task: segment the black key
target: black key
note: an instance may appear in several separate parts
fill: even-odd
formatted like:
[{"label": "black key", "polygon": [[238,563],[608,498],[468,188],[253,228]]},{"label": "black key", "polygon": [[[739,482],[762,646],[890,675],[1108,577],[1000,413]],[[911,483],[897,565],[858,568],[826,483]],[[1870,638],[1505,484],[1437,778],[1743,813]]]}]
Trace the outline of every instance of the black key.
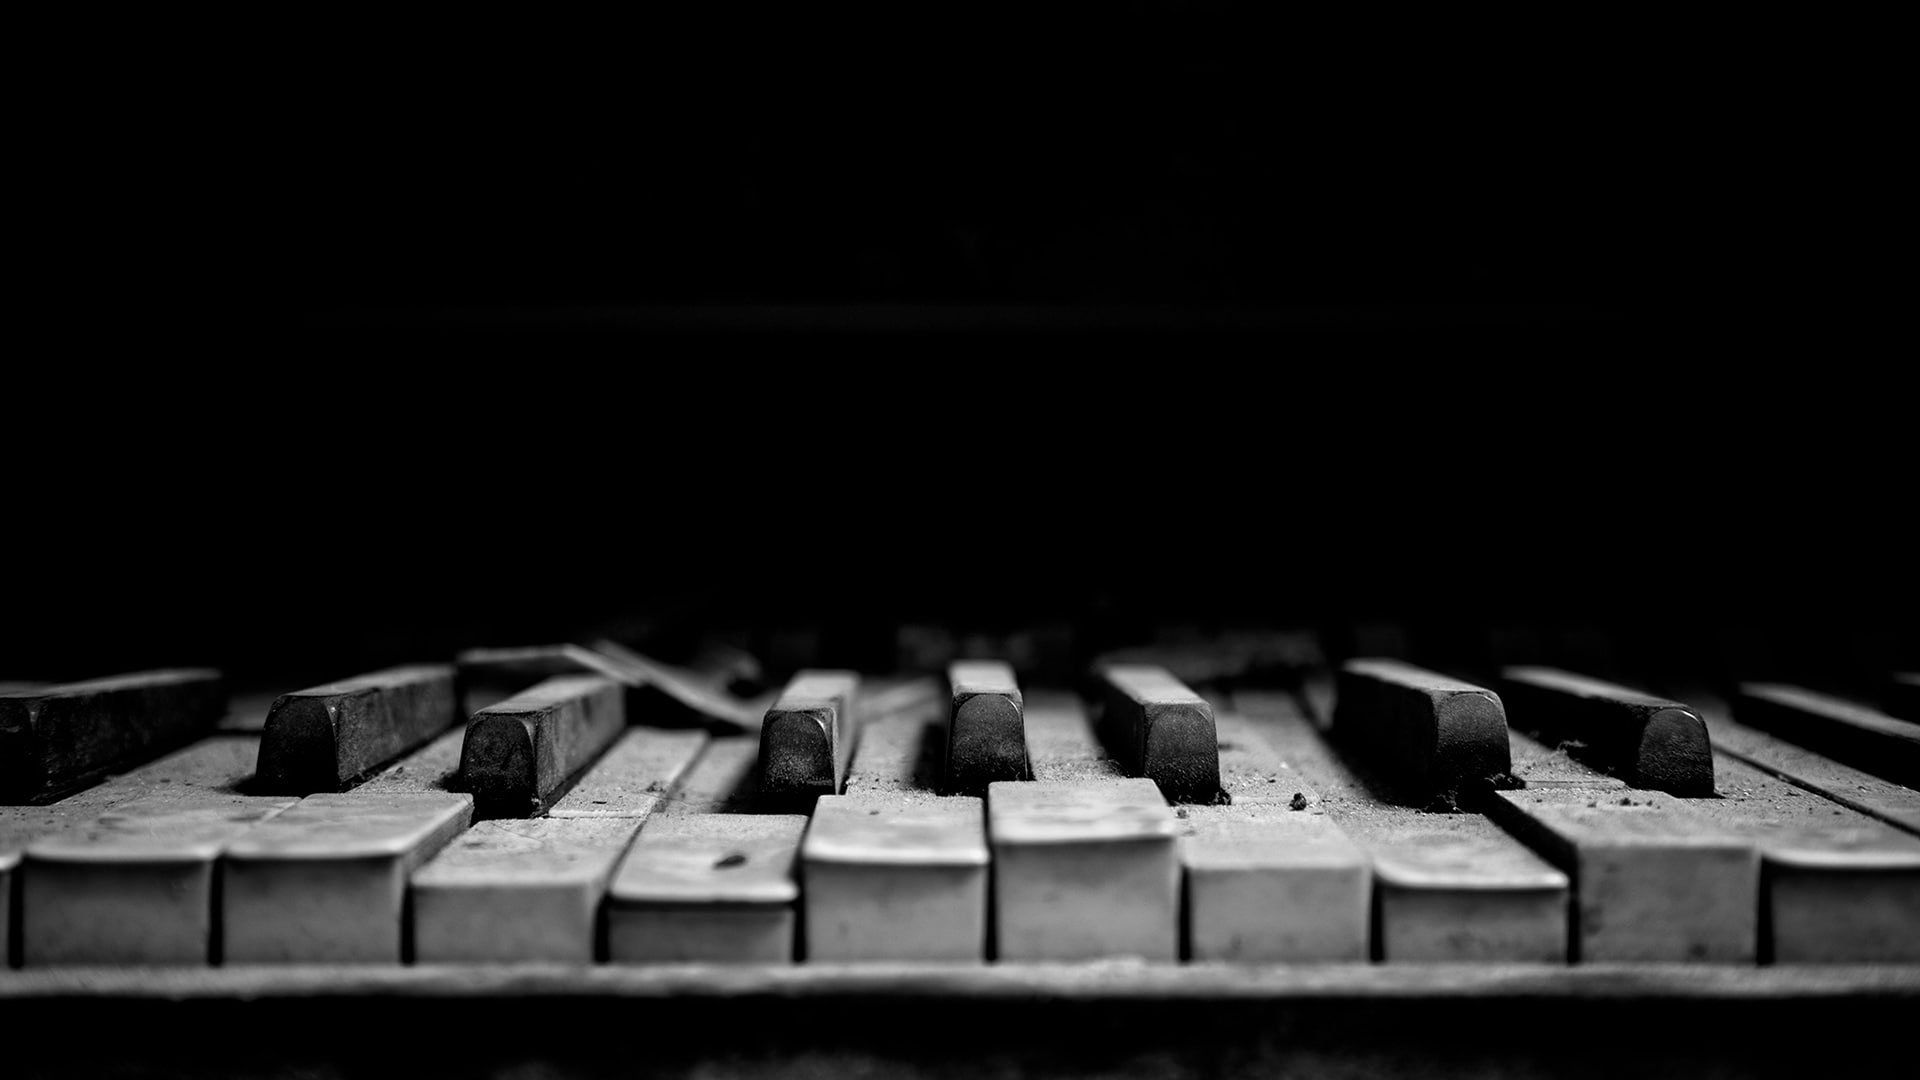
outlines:
[{"label": "black key", "polygon": [[81,785],[111,768],[144,760],[184,743],[210,729],[226,712],[226,689],[220,673],[206,668],[151,671],[0,694],[0,803],[45,802]]},{"label": "black key", "polygon": [[1332,734],[1407,786],[1411,798],[1452,803],[1490,788],[1508,786],[1511,762],[1505,713],[1500,698],[1493,691],[1393,660],[1357,658],[1344,664],[1339,675]]},{"label": "black key", "polygon": [[1782,738],[1909,787],[1920,787],[1920,726],[1847,701],[1797,687],[1778,684],[1742,683],[1734,715],[1739,722],[1771,732]]},{"label": "black key", "polygon": [[396,758],[416,748],[453,725],[459,717],[454,668],[448,665],[416,665],[389,669],[280,696],[270,710],[262,738],[257,779],[261,792],[297,794],[343,790]]},{"label": "black key", "polygon": [[1631,787],[1662,790],[1683,797],[1713,796],[1714,766],[1704,721],[1685,705],[1606,682],[1546,667],[1511,667],[1504,670],[1503,701],[1510,724],[1550,741],[1569,745],[1574,756],[1625,781]]},{"label": "black key", "polygon": [[1210,804],[1218,802],[1221,792],[1217,738],[1211,705],[1162,668],[1142,665],[1111,665],[1100,671],[1104,709],[1100,720],[1103,736],[1127,774],[1155,780],[1168,802]]}]

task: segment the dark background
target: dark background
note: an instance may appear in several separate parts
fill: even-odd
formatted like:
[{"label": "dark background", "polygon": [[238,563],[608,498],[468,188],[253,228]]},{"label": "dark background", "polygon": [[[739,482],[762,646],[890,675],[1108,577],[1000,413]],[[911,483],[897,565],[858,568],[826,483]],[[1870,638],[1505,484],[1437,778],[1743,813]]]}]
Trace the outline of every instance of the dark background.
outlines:
[{"label": "dark background", "polygon": [[254,680],[313,681],[392,661],[620,628],[669,651],[712,631],[758,648],[785,628],[823,627],[820,661],[884,666],[898,621],[991,632],[1066,622],[1106,646],[1172,626],[1311,625],[1339,652],[1357,624],[1410,624],[1436,661],[1478,661],[1498,626],[1627,643],[1635,663],[1833,681],[1914,662],[1910,398],[1894,389],[1887,279],[1845,247],[1852,162],[1801,148],[1777,75],[1708,71],[1694,57],[1537,27],[1532,48],[1456,54],[1408,29],[1396,45],[1250,21],[1225,5],[1137,4],[1008,21],[928,11],[910,22],[813,24],[861,63],[764,29],[778,63],[733,40],[729,23],[492,39],[391,30],[317,39],[282,80],[275,49],[251,54],[243,78],[184,62],[115,85],[37,166],[52,193],[28,212],[50,234],[22,300],[8,384],[0,678],[66,678],[157,664],[218,663]]}]

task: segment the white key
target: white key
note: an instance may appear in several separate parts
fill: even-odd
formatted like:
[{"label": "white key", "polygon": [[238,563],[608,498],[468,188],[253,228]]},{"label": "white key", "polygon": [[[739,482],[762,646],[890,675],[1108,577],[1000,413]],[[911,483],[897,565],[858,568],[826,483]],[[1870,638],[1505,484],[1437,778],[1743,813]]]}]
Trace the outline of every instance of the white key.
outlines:
[{"label": "white key", "polygon": [[347,792],[313,795],[228,847],[224,878],[223,955],[228,963],[287,962],[401,962],[403,909],[409,873],[468,827],[474,805],[469,795]]},{"label": "white key", "polygon": [[1128,956],[1171,962],[1179,959],[1180,876],[1174,816],[1153,780],[1142,778],[1083,782],[994,782],[988,789],[988,819],[995,869],[996,954],[1002,961],[1073,960]]},{"label": "white key", "polygon": [[600,906],[610,879],[644,820],[635,816],[483,821],[474,825],[412,876],[413,955],[417,962],[533,962],[592,963],[596,957]]},{"label": "white key", "polygon": [[983,961],[986,943],[988,860],[983,807],[980,799],[899,791],[819,797],[802,851],[806,902],[806,950],[809,961],[871,960]]},{"label": "white key", "polygon": [[792,815],[690,814],[654,817],[647,822],[615,876],[608,898],[608,957],[613,962],[644,963],[708,962],[731,963],[792,963],[795,954],[796,902],[795,862],[808,819]]},{"label": "white key", "polygon": [[216,863],[224,848],[295,803],[292,799],[220,795],[190,789],[140,798],[120,805],[87,824],[29,844],[20,868],[22,953],[26,965],[75,964],[207,964],[211,959]]}]

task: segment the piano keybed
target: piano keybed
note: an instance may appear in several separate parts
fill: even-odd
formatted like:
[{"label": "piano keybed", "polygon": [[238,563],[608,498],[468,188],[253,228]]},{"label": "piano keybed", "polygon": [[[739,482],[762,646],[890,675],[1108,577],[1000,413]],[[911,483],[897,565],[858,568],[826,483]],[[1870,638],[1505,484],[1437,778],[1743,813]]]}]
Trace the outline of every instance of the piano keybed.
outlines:
[{"label": "piano keybed", "polygon": [[[285,777],[326,771],[288,763],[254,731],[223,731],[46,803],[0,807],[0,866],[11,970],[0,972],[0,1015],[51,1016],[80,1000],[133,1031],[165,1032],[173,1016],[244,1016],[251,1063],[315,1014],[378,1027],[381,1002],[406,1001],[423,1016],[499,1019],[644,1016],[665,1062],[705,1060],[695,1029],[724,1015],[745,1074],[829,1046],[834,1068],[855,1061],[937,1073],[947,1055],[1027,1055],[1063,1022],[1097,1033],[1123,1072],[1163,1060],[1239,1063],[1313,1063],[1316,1048],[1366,1046],[1374,1019],[1394,1025],[1402,1050],[1448,1045],[1481,1006],[1556,1022],[1582,1009],[1633,1022],[1644,1039],[1679,1038],[1699,1019],[1819,1018],[1825,1033],[1775,1054],[1685,1046],[1664,1064],[1781,1067],[1813,1054],[1861,1054],[1894,1036],[1887,1012],[1920,996],[1920,793],[1874,773],[1906,768],[1904,721],[1873,714],[1868,736],[1834,735],[1842,707],[1802,701],[1825,755],[1801,745],[1779,688],[1760,688],[1768,731],[1714,699],[1649,704],[1698,715],[1716,796],[1671,794],[1699,780],[1659,772],[1684,754],[1619,761],[1550,744],[1487,727],[1487,703],[1381,669],[1419,692],[1364,718],[1336,711],[1365,692],[1191,691],[1158,671],[1120,670],[1092,697],[1016,686],[1009,670],[967,664],[950,696],[925,679],[863,688],[850,672],[803,676],[768,711],[780,722],[755,735],[627,725],[614,673],[558,675],[451,728],[442,668],[404,669],[329,687],[354,707],[332,712],[339,791],[292,792]],[[1502,1061],[1522,1072],[1544,1044],[1505,1022],[1460,1063]],[[1461,731],[1499,746],[1500,769],[1449,750]],[[310,749],[331,697],[294,697]],[[979,1025],[977,1043],[900,1041],[963,1022]],[[367,734],[411,730],[398,757]],[[378,696],[392,691],[415,703],[404,717]],[[1598,1046],[1593,1063],[1618,1062],[1619,1046]]]}]

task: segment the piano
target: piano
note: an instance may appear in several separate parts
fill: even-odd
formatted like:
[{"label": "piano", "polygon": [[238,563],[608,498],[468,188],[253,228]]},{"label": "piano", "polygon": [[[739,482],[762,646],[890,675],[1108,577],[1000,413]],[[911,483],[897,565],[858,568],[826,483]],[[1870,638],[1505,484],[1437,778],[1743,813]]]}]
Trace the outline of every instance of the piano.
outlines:
[{"label": "piano", "polygon": [[[1809,714],[1893,710],[1891,677],[1914,670],[1910,405],[1843,362],[1881,354],[1861,312],[1818,302],[1831,261],[1753,257],[1785,241],[1779,206],[1703,231],[1688,171],[1698,133],[1665,144],[1593,105],[1570,112],[1517,84],[1495,109],[1391,108],[1391,127],[1326,116],[1326,86],[1284,104],[1183,67],[1211,101],[1192,111],[1152,99],[1107,119],[1043,110],[1007,138],[918,118],[911,148],[850,123],[842,146],[784,88],[743,122],[679,105],[711,72],[604,126],[564,108],[406,111],[384,85],[332,103],[283,189],[183,191],[177,221],[234,221],[259,258],[124,273],[124,236],[73,246],[98,272],[31,314],[64,349],[22,364],[7,405],[0,740],[8,968],[0,973],[1,1075],[1786,1075],[1896,1072],[1920,984],[1911,938],[1911,822],[1897,715],[1839,737]],[[65,759],[22,749],[51,691],[118,703],[68,712]],[[1148,4],[1106,17],[1160,31],[1181,16]],[[1821,823],[1790,846],[1780,814]]]},{"label": "piano", "polygon": [[[1900,1017],[1920,995],[1920,794],[1905,757],[1920,739],[1907,676],[1889,672],[1876,698],[1758,681],[1613,683],[1573,666],[1619,675],[1620,644],[1591,629],[1494,628],[1476,650],[1498,666],[1408,663],[1436,655],[1416,626],[1364,621],[1336,631],[1176,628],[1088,657],[1099,632],[1059,623],[961,635],[931,623],[895,626],[890,670],[831,670],[832,646],[791,629],[684,649],[667,662],[606,637],[562,645],[487,647],[302,687],[229,689],[218,671],[183,668],[62,684],[11,683],[0,698],[10,965],[0,984],[15,1031],[71,1030],[79,1018],[113,1038],[21,1040],[14,1074],[230,1075],[434,1071],[592,1076],[623,1072],[1194,1075],[1321,1067],[1392,1076],[1478,1071],[1772,1074],[1839,1063],[1876,1069],[1897,1059]],[[764,660],[773,640],[808,666],[787,673]]]}]

